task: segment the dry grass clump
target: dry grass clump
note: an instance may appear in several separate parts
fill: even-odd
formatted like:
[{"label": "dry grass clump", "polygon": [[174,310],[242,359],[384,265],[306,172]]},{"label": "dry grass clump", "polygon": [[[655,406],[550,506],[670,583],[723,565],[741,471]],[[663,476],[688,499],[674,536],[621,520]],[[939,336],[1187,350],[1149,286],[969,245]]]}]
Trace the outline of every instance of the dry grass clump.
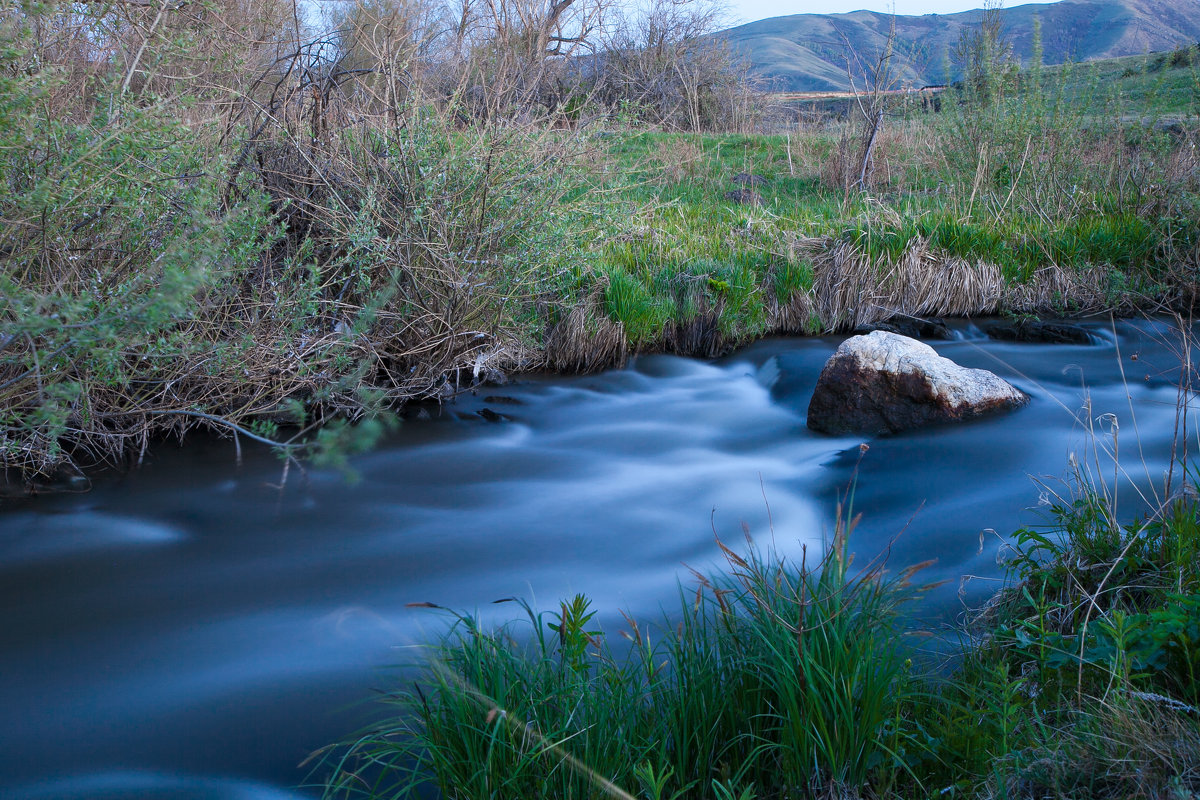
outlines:
[{"label": "dry grass clump", "polygon": [[722,301],[718,300],[714,305],[702,304],[692,315],[680,320],[672,320],[665,326],[662,338],[663,349],[667,352],[702,358],[712,358],[728,352],[733,346],[728,337],[722,329],[721,318],[724,310]]},{"label": "dry grass clump", "polygon": [[793,317],[814,311],[828,331],[846,330],[883,321],[898,315],[967,317],[992,315],[1003,312],[1043,313],[1060,311],[1068,302],[1077,312],[1096,311],[1110,307],[1112,300],[1108,287],[1109,271],[1099,267],[1078,271],[1053,265],[1038,269],[1029,281],[1018,284],[1006,279],[1001,268],[995,264],[938,253],[922,237],[913,238],[898,260],[872,258],[851,242],[829,237],[813,237],[799,244],[814,264],[814,286],[806,299],[797,299]]},{"label": "dry grass clump", "polygon": [[1080,270],[1067,269],[1056,265],[1051,265],[1036,270],[1029,281],[1021,283],[1009,283],[1005,287],[999,304],[1003,309],[1019,313],[1043,313],[1054,310],[1056,303],[1060,306],[1069,301],[1071,307],[1080,313],[1094,312],[1113,309],[1114,301],[1123,302],[1121,298],[1115,298],[1110,290],[1111,272],[1103,267],[1096,266]]},{"label": "dry grass clump", "polygon": [[879,262],[870,258],[850,242],[823,239],[810,242],[815,268],[814,294],[818,312],[828,330],[843,330],[886,320],[898,314],[921,316],[973,316],[993,314],[1000,308],[1006,285],[1000,269],[994,265],[969,262],[964,258],[940,256],[920,238],[911,243],[900,260]]},{"label": "dry grass clump", "polygon": [[821,323],[813,292],[809,290],[797,290],[789,293],[785,300],[781,301],[773,295],[769,295],[768,316],[771,322],[771,328],[775,333],[786,334],[810,335],[821,332]]},{"label": "dry grass clump", "polygon": [[546,366],[555,372],[566,373],[588,373],[624,366],[629,354],[629,346],[623,325],[612,320],[604,310],[602,291],[590,296],[587,301],[570,307],[561,319],[550,328],[545,339],[544,357]]}]

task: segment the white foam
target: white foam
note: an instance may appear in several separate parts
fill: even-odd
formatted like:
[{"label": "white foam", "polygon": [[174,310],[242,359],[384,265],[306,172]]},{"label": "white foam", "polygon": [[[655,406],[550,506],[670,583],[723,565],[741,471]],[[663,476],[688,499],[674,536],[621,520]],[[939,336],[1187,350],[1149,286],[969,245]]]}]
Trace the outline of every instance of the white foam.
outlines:
[{"label": "white foam", "polygon": [[115,548],[159,547],[179,542],[187,537],[182,531],[161,523],[92,511],[79,511],[65,514],[20,513],[7,517],[0,533],[0,568],[11,565],[54,560],[74,555]]}]

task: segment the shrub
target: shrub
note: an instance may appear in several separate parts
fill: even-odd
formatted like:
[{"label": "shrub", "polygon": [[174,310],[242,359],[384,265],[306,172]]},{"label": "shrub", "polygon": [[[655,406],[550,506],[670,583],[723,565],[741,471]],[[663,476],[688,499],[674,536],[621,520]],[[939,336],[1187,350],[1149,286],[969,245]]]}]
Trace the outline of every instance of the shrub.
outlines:
[{"label": "shrub", "polygon": [[9,190],[0,203],[0,252],[8,265],[0,279],[0,456],[3,466],[43,475],[65,462],[114,461],[164,434],[202,425],[281,444],[286,453],[320,450],[343,435],[305,442],[317,424],[335,417],[360,419],[406,399],[447,394],[525,361],[543,325],[534,301],[558,286],[576,244],[559,209],[571,193],[576,138],[533,126],[499,124],[458,130],[455,118],[410,98],[378,94],[380,83],[322,60],[319,48],[281,57],[216,119],[181,121],[182,98],[126,91],[126,73],[101,69],[63,115],[49,110],[63,101],[62,72],[43,59],[29,26],[6,28],[0,80],[0,176]]}]

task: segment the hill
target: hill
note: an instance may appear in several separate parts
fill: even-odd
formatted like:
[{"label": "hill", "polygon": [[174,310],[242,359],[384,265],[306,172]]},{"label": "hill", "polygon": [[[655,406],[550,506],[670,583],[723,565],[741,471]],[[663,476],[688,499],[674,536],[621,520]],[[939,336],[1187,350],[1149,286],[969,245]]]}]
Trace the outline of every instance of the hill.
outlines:
[{"label": "hill", "polygon": [[[1200,0],[1066,0],[1049,4],[1028,4],[1002,10],[1004,28],[1018,58],[1025,62],[1030,56],[1034,16],[1042,19],[1044,63],[1051,64],[1138,55],[1200,41]],[[886,42],[892,16],[870,10],[840,14],[802,14],[771,18],[733,28],[719,34],[750,62],[754,70],[779,91],[816,91],[849,89],[846,68],[847,47],[864,57],[879,53]],[[963,31],[978,25],[984,12],[975,10],[959,13],[896,17],[897,52],[903,55],[897,65],[904,80],[916,84],[945,82],[949,54]]]}]

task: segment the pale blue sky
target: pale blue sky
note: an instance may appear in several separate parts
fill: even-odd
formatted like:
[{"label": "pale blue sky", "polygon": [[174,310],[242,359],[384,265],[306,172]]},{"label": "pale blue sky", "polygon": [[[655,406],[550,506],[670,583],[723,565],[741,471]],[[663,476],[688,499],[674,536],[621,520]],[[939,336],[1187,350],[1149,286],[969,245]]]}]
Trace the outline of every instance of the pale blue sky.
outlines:
[{"label": "pale blue sky", "polygon": [[[729,0],[729,11],[736,24],[772,17],[804,13],[840,13],[863,9],[882,12],[891,12],[894,4],[895,13],[902,15],[920,15],[932,13],[952,13],[981,7],[984,0]],[[1011,0],[1003,5],[1007,7],[1023,4],[1032,0]]]}]

